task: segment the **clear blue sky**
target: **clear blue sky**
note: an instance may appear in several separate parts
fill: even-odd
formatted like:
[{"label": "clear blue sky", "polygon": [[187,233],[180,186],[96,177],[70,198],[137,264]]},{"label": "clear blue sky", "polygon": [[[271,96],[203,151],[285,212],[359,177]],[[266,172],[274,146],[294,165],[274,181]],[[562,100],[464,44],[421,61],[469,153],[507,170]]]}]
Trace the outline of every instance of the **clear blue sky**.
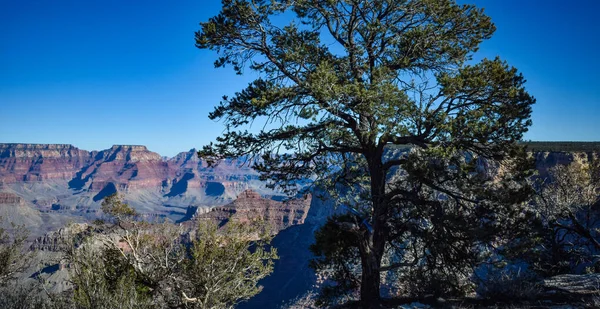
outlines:
[{"label": "clear blue sky", "polygon": [[[0,5],[0,136],[0,142],[47,143],[68,143],[87,150],[101,150],[116,144],[142,144],[163,155],[171,156],[209,142],[222,132],[222,125],[209,120],[207,115],[224,94],[231,94],[245,86],[252,76],[237,76],[228,69],[213,69],[214,53],[195,49],[193,35],[199,23],[216,14],[220,7],[220,1],[210,0],[184,1],[100,0],[23,0],[17,1],[1,0]],[[499,55],[520,70],[528,80],[527,89],[538,99],[533,114],[534,124],[525,138],[533,140],[600,140],[600,25],[597,14],[600,10],[600,1],[479,0],[475,1],[461,0],[460,3],[474,3],[485,8],[498,28],[493,38],[483,43],[477,57],[493,57]]]}]

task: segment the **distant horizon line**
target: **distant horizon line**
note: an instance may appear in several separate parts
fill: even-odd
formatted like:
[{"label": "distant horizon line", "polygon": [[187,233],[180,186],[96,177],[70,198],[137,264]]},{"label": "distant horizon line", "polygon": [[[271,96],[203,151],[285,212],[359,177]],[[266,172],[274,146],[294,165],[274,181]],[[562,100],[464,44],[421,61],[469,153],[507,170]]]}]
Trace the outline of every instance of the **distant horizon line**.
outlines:
[{"label": "distant horizon line", "polygon": [[198,149],[194,147],[186,151],[181,151],[172,156],[163,155],[155,151],[149,150],[146,145],[136,144],[114,144],[108,148],[102,149],[96,149],[90,150],[81,148],[73,144],[67,143],[32,143],[10,142],[0,142],[0,148],[4,145],[15,145],[38,146],[57,146],[61,148],[75,148],[79,150],[90,152],[95,152],[93,151],[99,152],[115,148],[124,147],[133,147],[131,148],[139,147],[143,147],[145,150],[156,153],[162,157],[172,158],[182,153],[190,152],[194,151],[195,153]]},{"label": "distant horizon line", "polygon": [[[563,145],[571,151],[600,151],[600,141],[539,141],[528,140],[524,141],[520,141],[517,143],[528,144],[534,147],[530,148],[535,151],[569,151],[566,149],[558,149],[554,147]],[[73,144],[67,143],[32,143],[10,142],[0,142],[0,145],[20,145],[43,146],[53,146],[72,147],[81,150],[90,152],[97,151],[99,152],[117,147],[143,147],[148,151],[156,153],[163,157],[168,157],[172,158],[182,153],[196,151],[198,150],[195,146],[187,151],[182,151],[178,152],[174,155],[172,157],[168,156],[163,155],[155,151],[149,150],[146,145],[138,144],[114,144],[109,148],[97,150],[90,150],[81,148]]]}]

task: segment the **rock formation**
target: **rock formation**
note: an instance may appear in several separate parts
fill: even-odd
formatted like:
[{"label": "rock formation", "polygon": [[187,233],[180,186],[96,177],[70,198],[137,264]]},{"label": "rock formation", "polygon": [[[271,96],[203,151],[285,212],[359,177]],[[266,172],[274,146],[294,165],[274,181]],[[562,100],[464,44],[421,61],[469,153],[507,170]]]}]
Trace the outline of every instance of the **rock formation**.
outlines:
[{"label": "rock formation", "polygon": [[58,144],[0,144],[0,182],[7,183],[13,183],[25,181],[41,181],[51,179],[56,179],[69,180],[83,167],[87,165],[91,160],[91,156],[88,151],[80,150],[72,145]]},{"label": "rock formation", "polygon": [[12,192],[1,191],[0,194],[0,227],[11,231],[15,228],[25,227],[29,230],[33,230],[37,227],[42,226],[44,222],[39,211],[33,207],[33,206],[20,196]]},{"label": "rock formation", "polygon": [[[213,220],[222,224],[230,220],[247,221],[263,219],[276,231],[281,231],[272,242],[283,256],[276,267],[272,282],[266,281],[263,302],[247,303],[248,307],[273,307],[303,288],[294,285],[310,285],[314,278],[307,265],[310,254],[308,248],[315,230],[333,210],[318,203],[326,203],[309,195],[292,200],[281,202],[266,197],[278,194],[266,188],[244,158],[223,161],[218,166],[210,168],[196,156],[196,149],[180,153],[172,158],[166,158],[148,150],[145,146],[119,145],[100,151],[81,150],[71,145],[45,144],[0,144],[0,215],[10,222],[26,225],[36,237],[31,248],[52,251],[60,250],[69,231],[62,227],[73,218],[79,221],[94,220],[102,198],[106,195],[115,192],[124,193],[125,201],[149,218],[167,217],[180,222],[192,219],[188,224],[193,224],[195,220]],[[579,143],[580,148],[569,146],[567,151],[560,148],[530,148],[542,176],[551,166],[599,157],[600,147]],[[571,286],[582,286],[584,291],[598,282],[598,278],[584,277],[577,278],[559,277],[546,283],[547,288],[567,290]],[[393,156],[408,149],[404,148],[389,154]],[[282,287],[282,277],[289,281]]]},{"label": "rock formation", "polygon": [[222,225],[229,221],[248,222],[256,220],[265,220],[265,222],[274,232],[278,232],[293,225],[303,224],[308,214],[312,199],[312,195],[308,194],[302,197],[281,202],[263,198],[256,192],[251,190],[246,190],[241,193],[236,200],[229,204],[224,206],[217,206],[204,213],[198,214],[194,220],[212,220]]},{"label": "rock formation", "polygon": [[57,252],[63,252],[68,249],[72,242],[73,235],[81,233],[89,229],[89,224],[72,224],[72,225],[58,229],[58,230],[49,232],[40,237],[37,238],[31,243],[30,248],[32,250],[39,250]]},{"label": "rock formation", "polygon": [[0,205],[5,204],[22,204],[22,198],[15,194],[14,193],[0,192]]},{"label": "rock formation", "polygon": [[533,155],[536,160],[536,167],[541,177],[547,177],[549,169],[557,165],[565,165],[569,164],[573,162],[585,163],[595,159],[598,159],[600,152],[595,152],[573,151],[569,152],[563,151],[542,151],[538,152],[534,152]]},{"label": "rock formation", "polygon": [[[125,201],[144,215],[154,218],[167,218],[178,222],[189,220],[193,215],[193,211],[231,203],[243,190],[252,189],[269,196],[277,193],[267,188],[258,178],[258,173],[250,168],[250,164],[243,159],[223,160],[217,167],[208,167],[206,163],[199,159],[195,149],[180,153],[172,158],[165,158],[141,145],[115,145],[102,151],[91,151],[81,150],[71,145],[53,144],[0,144],[0,192],[14,192],[32,209],[44,215],[47,222],[39,231],[44,232],[56,228],[59,222],[66,222],[68,217],[75,217],[91,220],[95,217],[103,198],[110,194],[118,192],[124,196]],[[9,196],[0,198],[9,201]]]},{"label": "rock formation", "polygon": [[82,189],[86,187],[93,191],[100,191],[111,183],[121,190],[149,188],[156,188],[161,186],[163,182],[169,175],[169,170],[168,165],[159,154],[148,151],[145,146],[125,145],[114,145],[109,149],[101,151],[95,156],[93,161],[87,166],[83,167],[71,181],[69,184],[71,188],[78,189]]},{"label": "rock formation", "polygon": [[[218,167],[208,168],[205,163],[198,159],[195,149],[181,153],[168,160],[154,152],[149,151],[145,146],[133,145],[115,145],[108,149],[100,151],[90,151],[81,150],[71,145],[49,144],[0,144],[0,185],[28,182],[43,182],[49,180],[68,180],[68,188],[74,190],[85,190],[99,192],[111,183],[121,192],[130,190],[151,189],[160,191],[167,195],[173,196],[183,194],[188,188],[203,189],[211,183],[221,183],[218,187],[230,194],[232,198],[244,189],[249,188],[243,184],[250,180],[258,180],[258,174],[239,160],[225,160]],[[207,195],[216,195],[213,191]]]}]

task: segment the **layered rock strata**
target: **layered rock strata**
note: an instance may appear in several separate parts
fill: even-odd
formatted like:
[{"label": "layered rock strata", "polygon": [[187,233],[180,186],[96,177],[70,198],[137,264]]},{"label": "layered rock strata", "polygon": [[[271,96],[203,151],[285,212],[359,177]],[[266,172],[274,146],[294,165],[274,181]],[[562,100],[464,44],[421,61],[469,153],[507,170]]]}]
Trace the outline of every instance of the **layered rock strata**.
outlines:
[{"label": "layered rock strata", "polygon": [[89,184],[89,188],[93,191],[101,191],[108,183],[112,183],[118,188],[122,190],[132,189],[155,188],[160,188],[164,180],[169,176],[170,172],[168,164],[159,154],[147,150],[146,146],[124,145],[116,145],[108,149],[98,153],[91,164],[83,169],[71,183],[72,187],[77,188],[77,184]]},{"label": "layered rock strata", "polygon": [[68,189],[77,191],[84,190],[99,192],[109,186],[114,186],[117,191],[123,192],[149,189],[161,192],[168,197],[180,195],[191,189],[199,191],[209,190],[203,194],[211,196],[227,195],[231,200],[240,192],[248,188],[247,182],[251,180],[259,181],[257,173],[241,160],[226,160],[214,168],[208,168],[205,162],[198,160],[195,149],[181,153],[170,159],[165,158],[141,145],[115,145],[108,149],[100,151],[85,151],[71,145],[57,144],[0,144],[0,185],[62,180],[68,182]]},{"label": "layered rock strata", "polygon": [[215,207],[206,212],[196,216],[194,220],[211,220],[222,225],[229,221],[245,222],[249,222],[257,220],[264,220],[266,225],[274,231],[272,232],[277,232],[293,225],[303,224],[308,214],[312,199],[312,195],[308,194],[300,198],[282,202],[272,200],[261,197],[257,192],[250,190],[246,190],[240,194],[236,200],[228,205]]},{"label": "layered rock strata", "polygon": [[58,229],[58,230],[49,232],[40,237],[37,238],[31,243],[30,248],[32,250],[39,250],[57,252],[63,252],[68,249],[72,244],[72,239],[75,235],[79,234],[88,230],[90,226],[87,224],[83,224],[73,224],[69,226]]},{"label": "layered rock strata", "polygon": [[82,168],[91,162],[91,158],[90,152],[79,149],[71,145],[59,144],[0,144],[0,182],[11,183],[26,181],[42,181],[52,179],[70,180]]},{"label": "layered rock strata", "polygon": [[0,192],[0,204],[22,204],[23,201],[22,198],[15,194],[14,193]]}]

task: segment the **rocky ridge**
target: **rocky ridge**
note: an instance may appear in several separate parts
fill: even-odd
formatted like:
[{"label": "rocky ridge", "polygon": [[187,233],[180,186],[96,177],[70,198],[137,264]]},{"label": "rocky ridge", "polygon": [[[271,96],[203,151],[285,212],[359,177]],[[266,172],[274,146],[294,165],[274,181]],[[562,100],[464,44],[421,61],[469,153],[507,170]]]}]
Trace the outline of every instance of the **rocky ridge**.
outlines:
[{"label": "rocky ridge", "polygon": [[0,144],[0,183],[12,183],[26,181],[42,181],[50,179],[71,179],[75,174],[79,170],[91,161],[91,153],[87,151],[79,149],[71,145],[59,144]]},{"label": "rocky ridge", "polygon": [[37,236],[49,231],[48,225],[54,227],[70,218],[83,222],[96,218],[102,199],[111,193],[121,193],[126,202],[149,218],[166,217],[174,221],[189,220],[197,209],[204,210],[214,206],[230,204],[243,190],[252,189],[267,197],[278,194],[267,188],[258,178],[258,174],[242,159],[223,160],[218,166],[209,168],[206,163],[198,158],[195,149],[180,153],[172,158],[165,158],[141,145],[114,145],[108,149],[97,151],[82,150],[72,145],[58,144],[11,144],[0,144],[0,194],[0,201],[5,200],[7,205],[17,201],[32,215],[45,217],[43,226],[29,226]]},{"label": "rocky ridge", "polygon": [[304,224],[311,206],[312,196],[308,194],[302,197],[281,202],[261,197],[257,192],[250,190],[246,190],[241,193],[236,200],[227,205],[215,207],[206,212],[197,214],[193,220],[210,220],[218,223],[221,225],[229,221],[245,222],[249,222],[257,220],[263,220],[274,232],[278,232],[293,225]]},{"label": "rocky ridge", "polygon": [[243,180],[256,173],[249,168],[243,166],[239,160],[226,160],[218,167],[208,172],[206,163],[197,158],[195,149],[181,153],[172,158],[166,159],[140,145],[115,145],[108,149],[97,151],[91,151],[81,150],[71,145],[57,144],[0,144],[0,183],[4,184],[42,181],[56,179],[69,181],[69,187],[76,190],[87,189],[95,191],[101,191],[105,184],[111,182],[121,189],[159,188],[168,191],[172,185],[185,179],[191,187],[200,187],[207,182],[213,180],[228,180],[227,172],[244,177],[234,177]]}]

